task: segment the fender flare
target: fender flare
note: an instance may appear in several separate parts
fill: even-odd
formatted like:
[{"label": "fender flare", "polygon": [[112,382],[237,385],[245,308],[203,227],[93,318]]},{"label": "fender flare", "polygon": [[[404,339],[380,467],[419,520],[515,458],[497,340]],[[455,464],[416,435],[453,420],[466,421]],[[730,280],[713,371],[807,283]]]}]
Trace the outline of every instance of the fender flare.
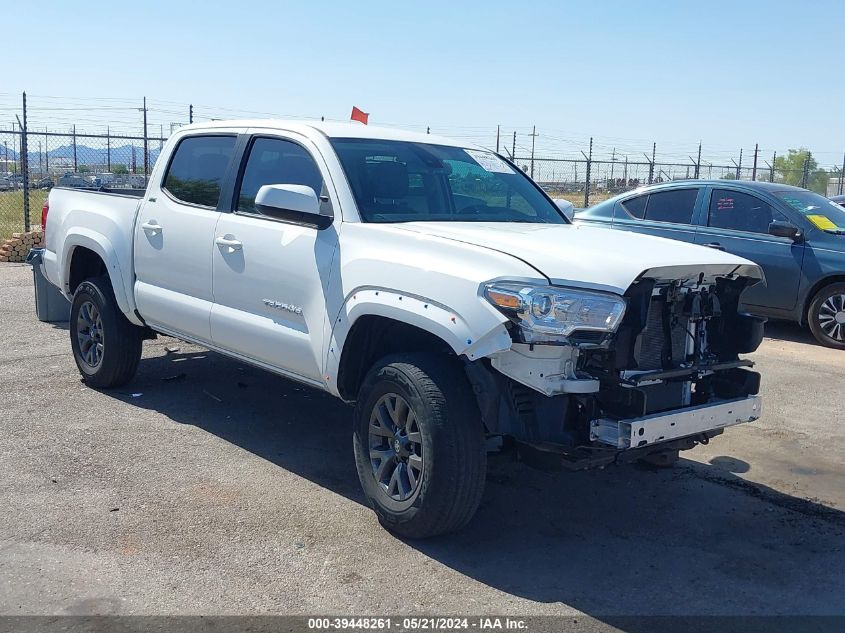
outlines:
[{"label": "fender flare", "polygon": [[512,343],[510,335],[504,325],[506,318],[492,313],[488,323],[469,322],[460,312],[431,299],[386,288],[367,287],[357,289],[348,295],[334,323],[328,324],[331,329],[326,356],[324,377],[331,392],[337,393],[336,379],[345,343],[353,325],[363,316],[379,316],[393,319],[422,329],[446,342],[457,355],[473,360],[510,348]]},{"label": "fender flare", "polygon": [[85,248],[94,252],[101,258],[105,265],[119,309],[133,322],[138,322],[133,313],[133,303],[129,299],[130,295],[125,288],[123,273],[112,243],[106,236],[82,227],[75,227],[72,232],[68,233],[65,240],[62,260],[60,265],[63,294],[72,301],[72,295],[69,288],[70,269],[75,249],[79,247]]}]

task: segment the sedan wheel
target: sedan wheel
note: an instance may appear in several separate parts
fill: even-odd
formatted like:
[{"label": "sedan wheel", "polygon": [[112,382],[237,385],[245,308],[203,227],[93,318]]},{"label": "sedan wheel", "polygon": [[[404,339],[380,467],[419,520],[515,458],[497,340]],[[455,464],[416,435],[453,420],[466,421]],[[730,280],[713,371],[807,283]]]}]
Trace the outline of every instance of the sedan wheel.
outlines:
[{"label": "sedan wheel", "polygon": [[816,295],[810,305],[807,316],[810,328],[816,339],[822,344],[829,347],[845,350],[845,283],[834,283],[820,290]]}]

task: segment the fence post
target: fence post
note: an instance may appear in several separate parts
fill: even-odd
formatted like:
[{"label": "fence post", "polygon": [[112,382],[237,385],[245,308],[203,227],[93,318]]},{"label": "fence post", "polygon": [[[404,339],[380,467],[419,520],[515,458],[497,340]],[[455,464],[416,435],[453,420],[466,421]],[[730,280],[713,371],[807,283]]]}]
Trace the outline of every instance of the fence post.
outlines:
[{"label": "fence post", "polygon": [[755,144],[755,145],[752,174],[752,181],[756,181],[757,169],[758,154],[759,150],[759,144]]},{"label": "fence post", "polygon": [[189,124],[192,124],[193,122],[193,106],[191,103],[189,106]]},{"label": "fence post", "polygon": [[516,162],[515,150],[516,146],[516,131],[514,131],[513,134],[513,139],[512,152],[511,159],[515,164]]},{"label": "fence post", "polygon": [[44,155],[45,165],[45,177],[49,177],[49,137],[47,128],[45,125],[45,131],[44,135],[45,137],[44,141],[45,147]]},{"label": "fence post", "polygon": [[804,161],[803,170],[802,176],[801,187],[805,189],[807,188],[809,172],[810,153],[808,150],[807,156]]},{"label": "fence post", "polygon": [[843,177],[845,177],[845,156],[843,156],[843,167],[841,172],[840,173],[839,185],[838,190],[838,194],[841,195],[843,194]]},{"label": "fence post", "polygon": [[74,173],[76,173],[78,169],[77,156],[77,143],[76,138],[75,123],[72,128],[73,142],[73,159]]},{"label": "fence post", "polygon": [[698,152],[695,173],[695,179],[699,179],[700,175],[701,156],[702,148],[702,144],[700,141],[698,148]]},{"label": "fence post", "polygon": [[777,155],[775,151],[773,154],[772,168],[770,172],[770,182],[774,183],[774,175]]},{"label": "fence post", "polygon": [[590,136],[589,155],[587,156],[586,175],[585,196],[584,207],[589,207],[590,190],[591,182],[591,164],[592,160],[593,138]]},{"label": "fence post", "polygon": [[107,132],[106,136],[107,144],[107,172],[111,173],[111,159],[110,150],[111,152],[110,145],[110,127],[107,126]]},{"label": "fence post", "polygon": [[22,159],[23,195],[24,232],[29,231],[30,225],[29,175],[28,154],[27,123],[27,108],[26,93],[22,92],[22,109],[23,121],[21,127],[21,149]]},{"label": "fence post", "polygon": [[149,167],[148,139],[147,122],[147,117],[146,96],[143,99],[143,132],[144,170],[144,181],[146,186],[148,177]]},{"label": "fence post", "polygon": [[500,125],[497,125],[496,142],[496,152],[499,153],[500,151]]},{"label": "fence post", "polygon": [[536,124],[533,128],[531,136],[532,138],[532,143],[530,165],[530,175],[533,181],[534,177],[534,166],[535,144],[535,140],[537,136],[536,129]]},{"label": "fence post", "polygon": [[740,180],[741,173],[742,157],[743,151],[741,147],[739,157],[739,163],[736,163],[736,180]]}]

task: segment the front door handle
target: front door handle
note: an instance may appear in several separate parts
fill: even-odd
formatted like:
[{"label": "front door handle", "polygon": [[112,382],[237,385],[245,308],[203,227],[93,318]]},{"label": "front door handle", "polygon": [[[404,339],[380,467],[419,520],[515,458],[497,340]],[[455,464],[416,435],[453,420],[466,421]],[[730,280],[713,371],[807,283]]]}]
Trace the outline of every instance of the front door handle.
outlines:
[{"label": "front door handle", "polygon": [[717,249],[715,250],[725,251],[725,247],[720,244],[721,243],[716,242],[713,242],[704,244],[702,245],[709,248]]},{"label": "front door handle", "polygon": [[219,246],[225,247],[230,249],[233,251],[242,249],[242,242],[238,240],[224,236],[220,236],[215,239],[215,243]]},{"label": "front door handle", "polygon": [[154,219],[149,221],[145,222],[141,225],[142,230],[149,231],[155,233],[162,231],[163,227],[158,224]]}]

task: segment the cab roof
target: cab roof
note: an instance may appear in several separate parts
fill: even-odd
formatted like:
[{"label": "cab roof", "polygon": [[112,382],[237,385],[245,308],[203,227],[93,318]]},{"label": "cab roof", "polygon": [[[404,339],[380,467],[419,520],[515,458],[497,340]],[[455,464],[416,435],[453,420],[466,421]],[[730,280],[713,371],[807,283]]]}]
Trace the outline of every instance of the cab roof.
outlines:
[{"label": "cab roof", "polygon": [[258,128],[297,132],[307,136],[312,136],[316,133],[328,138],[348,138],[403,141],[461,147],[479,147],[438,135],[407,131],[401,129],[366,125],[356,122],[334,122],[303,120],[265,119],[245,119],[243,120],[220,120],[193,124],[180,129],[186,131],[198,131],[219,128]]}]

